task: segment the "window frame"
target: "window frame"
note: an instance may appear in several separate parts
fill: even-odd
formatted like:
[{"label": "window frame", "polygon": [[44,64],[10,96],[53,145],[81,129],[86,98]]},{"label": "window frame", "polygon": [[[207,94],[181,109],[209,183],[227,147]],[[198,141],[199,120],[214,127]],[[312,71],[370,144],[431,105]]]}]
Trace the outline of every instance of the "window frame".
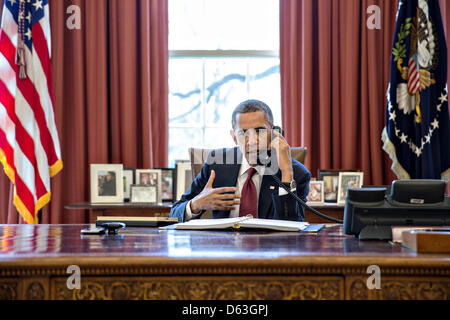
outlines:
[{"label": "window frame", "polygon": [[[174,59],[199,59],[203,60],[211,58],[221,58],[225,59],[234,58],[271,58],[280,59],[279,50],[169,50],[169,60]],[[193,128],[202,129],[202,145],[205,146],[205,129],[226,129],[223,124],[219,124],[215,125],[207,122],[206,119],[205,97],[202,95],[201,112],[201,121],[198,123],[178,123],[172,124],[169,122],[168,126],[169,132],[171,128],[180,129],[189,129]],[[246,82],[246,86],[249,87],[249,73],[247,67]],[[202,70],[203,82],[203,87],[205,84],[204,78],[205,76],[205,69]],[[204,86],[202,90],[204,96],[205,91]]]}]

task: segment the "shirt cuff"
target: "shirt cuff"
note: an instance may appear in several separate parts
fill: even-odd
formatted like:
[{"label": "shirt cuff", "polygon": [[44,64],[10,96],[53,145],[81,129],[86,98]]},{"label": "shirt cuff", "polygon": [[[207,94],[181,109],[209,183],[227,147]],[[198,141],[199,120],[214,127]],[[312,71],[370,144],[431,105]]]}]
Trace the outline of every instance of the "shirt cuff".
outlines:
[{"label": "shirt cuff", "polygon": [[193,218],[197,217],[200,214],[193,214],[190,207],[191,199],[187,204],[185,208],[184,221],[188,221],[192,219]]},{"label": "shirt cuff", "polygon": [[[284,188],[280,187],[279,190],[279,196],[283,196],[289,194]],[[296,191],[296,188],[295,188],[291,190],[292,192]]]}]

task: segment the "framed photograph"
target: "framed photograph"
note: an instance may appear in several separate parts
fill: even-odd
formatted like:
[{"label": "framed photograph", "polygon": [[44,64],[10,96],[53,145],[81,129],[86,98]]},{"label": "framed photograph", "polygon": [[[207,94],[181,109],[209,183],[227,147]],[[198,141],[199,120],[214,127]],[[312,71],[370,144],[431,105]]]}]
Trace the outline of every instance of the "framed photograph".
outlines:
[{"label": "framed photograph", "polygon": [[362,186],[363,182],[363,172],[340,172],[339,175],[338,201],[338,204],[345,204],[345,200],[348,188],[359,188]]},{"label": "framed photograph", "polygon": [[156,168],[160,170],[161,170],[161,179],[162,201],[164,202],[173,202],[174,198],[174,173],[175,169],[171,168]]},{"label": "framed photograph", "polygon": [[158,189],[156,185],[131,185],[131,203],[136,203],[157,204],[158,202]]},{"label": "framed photograph", "polygon": [[324,195],[324,202],[329,203],[337,203],[338,188],[339,176],[339,172],[337,171],[319,171],[318,176],[318,180],[323,181],[324,187],[323,185]]},{"label": "framed photograph", "polygon": [[309,188],[309,192],[307,198],[307,204],[324,204],[324,182],[322,181],[310,181]]},{"label": "framed photograph", "polygon": [[135,170],[135,184],[138,185],[142,185],[155,186],[157,190],[157,203],[162,203],[161,179],[161,170],[159,169],[139,169]]},{"label": "framed photograph", "polygon": [[123,195],[123,164],[90,164],[90,181],[91,203],[122,203],[124,198]]},{"label": "framed photograph", "polygon": [[339,172],[358,172],[358,169],[318,169],[317,174],[318,180],[324,181],[324,203],[337,203],[338,194],[339,178]]},{"label": "framed photograph", "polygon": [[348,172],[360,172],[360,170],[358,169],[318,169],[317,172],[317,176],[319,179],[317,180],[320,180],[320,177],[322,173],[331,173]]},{"label": "framed photograph", "polygon": [[192,174],[191,164],[190,161],[177,161],[176,164],[176,200],[178,201],[181,197],[189,188],[193,181]]},{"label": "framed photograph", "polygon": [[135,178],[135,169],[133,168],[125,168],[123,171],[123,190],[124,200],[125,202],[129,202],[131,193],[130,194],[131,189],[131,185],[135,184],[134,180]]}]

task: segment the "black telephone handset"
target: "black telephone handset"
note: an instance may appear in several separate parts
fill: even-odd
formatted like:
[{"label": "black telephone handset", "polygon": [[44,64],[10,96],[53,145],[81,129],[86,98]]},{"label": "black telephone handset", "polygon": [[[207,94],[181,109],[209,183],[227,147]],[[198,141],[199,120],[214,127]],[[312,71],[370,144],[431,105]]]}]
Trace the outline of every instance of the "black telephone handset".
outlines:
[{"label": "black telephone handset", "polygon": [[[278,132],[284,137],[284,131],[281,127],[277,126],[273,126],[273,130],[277,131]],[[272,134],[272,139],[274,139],[273,135]]]},{"label": "black telephone handset", "polygon": [[[261,165],[269,167],[271,164],[271,150],[264,150],[262,153],[257,155],[257,161],[258,165]],[[279,132],[283,137],[284,135],[284,131],[281,127],[277,126],[273,126],[271,130]],[[271,134],[271,140],[275,139],[275,135],[273,134]]]}]

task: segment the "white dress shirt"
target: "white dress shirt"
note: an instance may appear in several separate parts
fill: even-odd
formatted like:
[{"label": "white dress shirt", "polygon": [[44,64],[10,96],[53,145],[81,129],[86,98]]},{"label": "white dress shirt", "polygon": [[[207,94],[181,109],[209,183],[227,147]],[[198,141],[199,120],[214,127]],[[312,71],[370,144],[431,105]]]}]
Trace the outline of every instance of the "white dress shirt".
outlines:
[{"label": "white dress shirt", "polygon": [[[242,193],[242,189],[246,180],[248,176],[248,169],[251,167],[248,162],[244,155],[242,158],[242,162],[238,176],[236,187],[237,189],[237,193],[240,194]],[[261,185],[264,174],[265,168],[264,166],[256,166],[255,168],[257,172],[252,176],[252,180],[255,185],[257,193],[257,198],[259,201],[259,197],[260,189]],[[187,221],[198,216],[198,214],[193,214],[190,205],[191,201],[189,201],[186,206],[184,219]],[[234,205],[235,209],[230,211],[229,217],[231,218],[239,216],[239,211],[240,205]],[[287,191],[280,187],[279,190],[279,196],[282,196],[288,194]],[[258,212],[258,200],[257,203],[257,208],[256,212]]]}]

